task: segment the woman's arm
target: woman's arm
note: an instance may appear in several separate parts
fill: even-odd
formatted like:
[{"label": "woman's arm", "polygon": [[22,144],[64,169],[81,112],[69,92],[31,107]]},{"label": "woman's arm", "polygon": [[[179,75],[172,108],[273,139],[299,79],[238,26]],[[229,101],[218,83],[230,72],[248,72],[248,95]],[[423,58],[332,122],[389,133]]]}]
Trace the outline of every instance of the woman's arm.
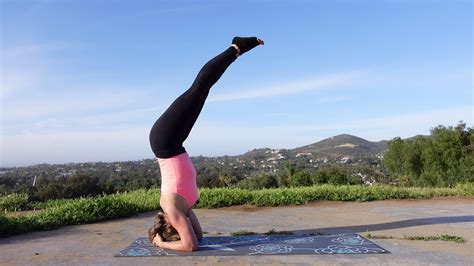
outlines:
[{"label": "woman's arm", "polygon": [[162,241],[160,236],[157,234],[154,239],[153,241],[153,245],[154,244],[161,248],[166,249],[178,251],[182,251],[189,252],[198,250],[197,246],[195,249],[191,248],[188,248],[183,245],[182,240],[168,242],[164,242]]},{"label": "woman's arm", "polygon": [[168,218],[170,223],[176,230],[180,236],[181,240],[169,242],[165,242],[161,241],[161,237],[157,235],[153,242],[162,248],[174,250],[179,251],[184,251],[189,252],[198,250],[198,242],[191,223],[185,215],[180,212],[176,212],[174,213],[168,213]]},{"label": "woman's arm", "polygon": [[190,221],[195,234],[197,238],[197,240],[201,240],[203,236],[202,229],[198,220],[191,208],[188,212],[188,217]]}]

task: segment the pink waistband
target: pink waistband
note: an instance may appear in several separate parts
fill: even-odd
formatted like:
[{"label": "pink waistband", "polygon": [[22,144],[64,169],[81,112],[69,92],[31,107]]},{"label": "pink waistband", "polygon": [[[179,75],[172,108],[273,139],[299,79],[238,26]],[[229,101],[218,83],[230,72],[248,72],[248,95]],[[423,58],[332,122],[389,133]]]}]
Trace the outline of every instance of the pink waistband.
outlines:
[{"label": "pink waistband", "polygon": [[157,158],[160,167],[161,175],[161,192],[172,192],[184,197],[188,204],[189,209],[194,205],[198,198],[198,193],[196,179],[196,171],[192,162],[187,152],[168,158]]}]

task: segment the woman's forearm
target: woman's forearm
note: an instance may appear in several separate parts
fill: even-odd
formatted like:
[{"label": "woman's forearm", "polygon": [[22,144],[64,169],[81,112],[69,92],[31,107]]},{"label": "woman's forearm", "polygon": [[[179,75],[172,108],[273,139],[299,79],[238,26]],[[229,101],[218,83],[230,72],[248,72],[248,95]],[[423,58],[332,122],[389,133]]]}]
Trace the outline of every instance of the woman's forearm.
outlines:
[{"label": "woman's forearm", "polygon": [[201,240],[203,236],[202,229],[198,220],[191,208],[188,213],[188,219],[190,222],[192,226],[194,232],[196,236],[197,240]]},{"label": "woman's forearm", "polygon": [[183,242],[180,240],[176,241],[166,242],[161,242],[159,246],[162,248],[167,249],[178,251],[182,251],[189,252],[198,250],[198,246],[195,246],[195,247],[191,245],[187,246],[183,245]]}]

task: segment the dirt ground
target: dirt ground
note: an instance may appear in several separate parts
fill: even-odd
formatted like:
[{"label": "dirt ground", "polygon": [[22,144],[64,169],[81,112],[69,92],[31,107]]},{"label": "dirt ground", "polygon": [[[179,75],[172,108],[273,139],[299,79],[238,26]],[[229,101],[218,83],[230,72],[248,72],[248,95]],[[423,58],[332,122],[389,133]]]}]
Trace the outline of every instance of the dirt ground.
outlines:
[{"label": "dirt ground", "polygon": [[[217,209],[195,209],[206,235],[229,235],[233,232],[243,229],[260,233],[264,233],[272,229],[279,231],[290,231],[296,234],[349,232],[396,237],[392,239],[370,239],[388,250],[391,254],[359,255],[299,255],[196,257],[159,257],[117,258],[112,256],[130,244],[135,238],[146,236],[146,231],[153,221],[153,213],[143,213],[134,217],[85,225],[69,226],[52,231],[32,233],[0,239],[0,265],[178,265],[205,265],[222,264],[245,265],[280,264],[303,265],[465,265],[474,265],[474,199],[462,198],[436,198],[427,200],[392,200],[368,202],[320,202],[299,206],[291,206],[272,208],[259,208],[251,206],[239,206]],[[441,234],[457,235],[464,238],[467,242],[462,244],[444,241],[418,241],[396,239],[405,236],[432,236]]]}]

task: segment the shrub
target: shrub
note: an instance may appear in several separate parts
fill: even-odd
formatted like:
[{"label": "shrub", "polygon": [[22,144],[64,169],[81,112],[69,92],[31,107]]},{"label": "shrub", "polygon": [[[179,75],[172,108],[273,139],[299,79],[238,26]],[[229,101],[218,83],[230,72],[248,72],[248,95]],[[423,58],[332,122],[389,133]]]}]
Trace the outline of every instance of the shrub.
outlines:
[{"label": "shrub", "polygon": [[294,186],[311,186],[313,183],[312,179],[309,173],[305,171],[299,171],[301,172],[297,172],[293,177],[291,181],[291,185]]},{"label": "shrub", "polygon": [[24,193],[12,193],[0,197],[0,211],[4,211],[5,210],[9,211],[22,210],[27,208],[28,206],[28,198],[29,200],[28,194]]}]

